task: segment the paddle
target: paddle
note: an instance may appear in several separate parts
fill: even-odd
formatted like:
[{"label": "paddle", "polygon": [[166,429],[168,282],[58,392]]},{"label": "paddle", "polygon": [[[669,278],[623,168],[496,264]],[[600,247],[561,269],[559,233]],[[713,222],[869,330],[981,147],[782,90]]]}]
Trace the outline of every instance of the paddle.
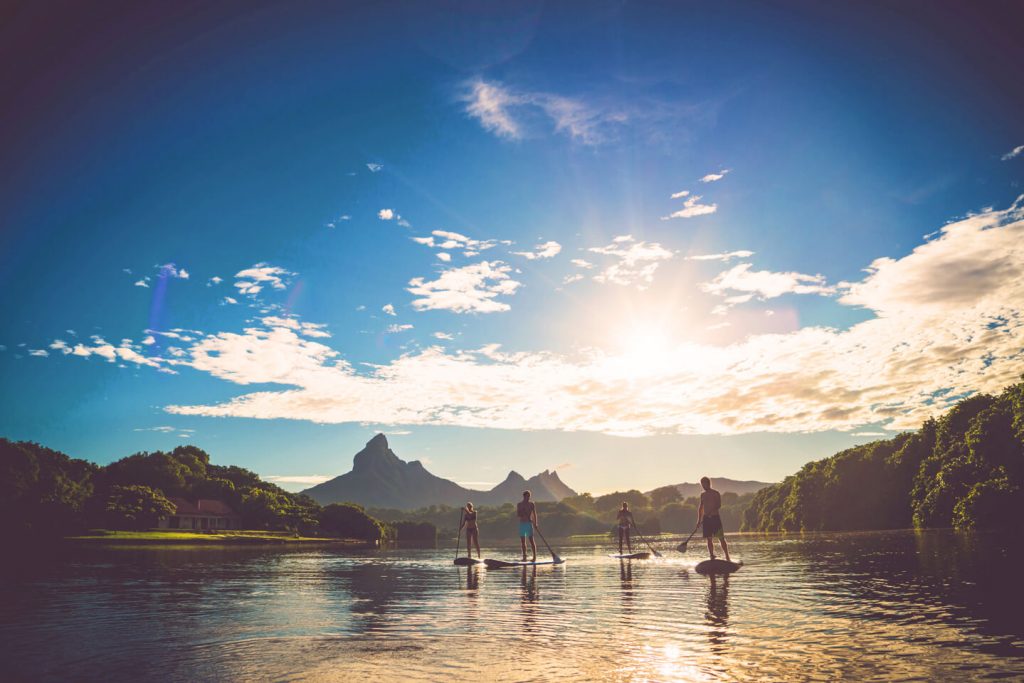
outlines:
[{"label": "paddle", "polygon": [[657,558],[663,558],[662,554],[657,551],[647,540],[643,535],[634,521],[632,525],[635,530],[637,534],[643,541]]},{"label": "paddle", "polygon": [[677,550],[682,553],[686,552],[688,543],[692,538],[700,526],[700,522],[698,522],[693,531],[687,539],[678,546],[677,545]]},{"label": "paddle", "polygon": [[535,527],[536,531],[541,537],[545,545],[550,553],[552,557],[553,562],[557,564],[564,562],[564,560],[557,555],[551,548],[538,527]]}]

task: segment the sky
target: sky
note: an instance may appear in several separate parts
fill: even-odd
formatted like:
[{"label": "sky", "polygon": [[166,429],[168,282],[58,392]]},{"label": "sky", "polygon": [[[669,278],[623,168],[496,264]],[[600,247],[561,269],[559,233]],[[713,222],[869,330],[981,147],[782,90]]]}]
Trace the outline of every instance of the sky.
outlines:
[{"label": "sky", "polygon": [[815,458],[907,430],[975,392],[997,392],[1024,374],[1024,47],[1020,3],[572,3],[56,3],[9,4],[0,23],[0,285],[0,436],[33,441],[98,463],[190,442],[295,491],[349,470],[353,455],[379,430],[399,456],[470,487],[488,488],[513,469],[526,476],[554,468],[571,487],[596,494],[720,476],[776,482]]}]

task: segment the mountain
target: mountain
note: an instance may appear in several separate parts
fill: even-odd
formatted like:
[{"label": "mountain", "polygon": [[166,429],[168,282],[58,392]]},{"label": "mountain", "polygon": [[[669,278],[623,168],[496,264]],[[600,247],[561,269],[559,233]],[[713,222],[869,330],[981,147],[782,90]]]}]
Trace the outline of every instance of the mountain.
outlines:
[{"label": "mountain", "polygon": [[577,493],[561,481],[556,472],[545,471],[527,480],[515,471],[510,472],[504,481],[489,491],[467,489],[451,481],[432,474],[418,461],[407,462],[402,460],[390,449],[385,434],[377,434],[355,455],[352,471],[303,491],[319,503],[353,502],[368,507],[406,509],[416,509],[438,504],[459,505],[471,500],[475,505],[499,505],[520,500],[523,490],[531,490],[534,500],[542,502],[556,502]]},{"label": "mountain", "polygon": [[[722,493],[731,492],[741,495],[748,493],[753,493],[775,484],[756,481],[744,481],[711,477],[712,487]],[[699,483],[684,483],[686,482],[675,485],[684,498],[699,496],[702,489]]]}]

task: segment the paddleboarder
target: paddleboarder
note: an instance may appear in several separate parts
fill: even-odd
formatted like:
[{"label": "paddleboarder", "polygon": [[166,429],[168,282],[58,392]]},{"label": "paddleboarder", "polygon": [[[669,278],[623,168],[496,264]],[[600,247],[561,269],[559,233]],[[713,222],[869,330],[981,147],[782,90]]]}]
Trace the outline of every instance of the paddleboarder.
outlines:
[{"label": "paddleboarder", "polygon": [[632,554],[630,534],[631,527],[635,522],[632,512],[628,509],[628,502],[623,501],[620,509],[617,514],[618,528],[618,543],[619,555],[623,554],[623,539],[625,539],[628,552]]},{"label": "paddleboarder", "polygon": [[480,559],[481,555],[479,540],[479,531],[477,523],[477,512],[474,507],[472,502],[467,502],[466,506],[462,510],[462,516],[463,522],[460,528],[460,533],[464,527],[466,531],[467,547],[467,557],[471,557],[471,544],[476,546],[477,558]]},{"label": "paddleboarder", "polygon": [[537,549],[533,533],[534,528],[539,530],[536,507],[535,503],[531,500],[532,496],[531,491],[527,490],[523,492],[523,498],[517,505],[516,511],[519,522],[519,533],[522,551],[522,561],[527,561],[526,543],[528,538],[532,553],[532,561],[536,562]]},{"label": "paddleboarder", "polygon": [[715,559],[713,547],[713,540],[717,537],[727,561],[731,562],[721,519],[719,515],[721,507],[721,494],[711,486],[711,480],[705,476],[699,480],[703,490],[700,496],[700,505],[698,511],[698,525],[702,527],[702,533],[707,543],[710,558]]}]

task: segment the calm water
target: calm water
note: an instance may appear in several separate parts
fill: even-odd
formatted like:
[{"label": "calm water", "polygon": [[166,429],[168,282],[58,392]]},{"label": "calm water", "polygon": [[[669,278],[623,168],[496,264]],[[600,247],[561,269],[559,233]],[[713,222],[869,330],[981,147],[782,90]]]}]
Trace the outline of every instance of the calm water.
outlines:
[{"label": "calm water", "polygon": [[686,556],[664,548],[665,561],[623,562],[606,557],[608,547],[559,545],[567,565],[520,570],[467,569],[451,566],[451,551],[419,550],[353,553],[315,550],[112,550],[7,567],[0,590],[0,676],[4,680],[226,680],[438,680],[462,675],[484,680],[647,680],[1024,679],[1024,624],[1019,545],[992,537],[962,536],[946,532],[897,532],[795,537],[734,537],[745,568],[731,577],[712,580],[692,571],[702,554],[695,544]]}]

